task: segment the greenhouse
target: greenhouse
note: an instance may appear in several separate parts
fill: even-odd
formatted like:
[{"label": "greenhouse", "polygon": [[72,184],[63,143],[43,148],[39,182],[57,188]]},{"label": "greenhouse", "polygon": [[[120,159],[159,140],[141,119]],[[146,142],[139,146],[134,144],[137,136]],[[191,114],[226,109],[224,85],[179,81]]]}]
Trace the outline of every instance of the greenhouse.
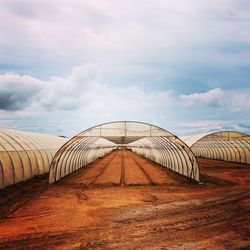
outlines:
[{"label": "greenhouse", "polygon": [[225,161],[243,163],[249,166],[250,162],[250,136],[240,132],[230,131],[224,131],[220,132],[214,132],[212,133],[195,135],[182,137],[181,138],[192,150],[196,157],[200,157]]},{"label": "greenhouse", "polygon": [[115,150],[126,148],[155,162],[171,170],[199,182],[199,171],[197,162],[194,155],[188,146],[179,139],[178,137],[163,129],[153,125],[145,123],[130,121],[118,121],[95,126],[80,133],[75,136],[61,147],[54,157],[50,167],[50,175],[49,179],[50,183],[54,183],[63,177],[85,166],[89,163]]},{"label": "greenhouse", "polygon": [[0,189],[13,184],[30,179],[31,178],[36,175],[41,175],[45,173],[49,172],[49,168],[51,161],[53,157],[57,151],[67,140],[64,138],[48,135],[43,134],[26,132],[8,129],[0,129]]}]

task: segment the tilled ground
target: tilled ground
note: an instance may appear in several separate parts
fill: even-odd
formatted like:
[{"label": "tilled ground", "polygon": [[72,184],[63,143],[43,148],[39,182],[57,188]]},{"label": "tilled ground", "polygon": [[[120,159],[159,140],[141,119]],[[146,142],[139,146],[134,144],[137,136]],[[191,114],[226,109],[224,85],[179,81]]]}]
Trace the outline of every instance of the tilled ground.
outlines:
[{"label": "tilled ground", "polygon": [[0,249],[250,249],[250,169],[243,165],[204,159],[199,159],[202,184],[195,184],[180,176],[168,170],[127,150],[119,150],[64,178],[54,185],[48,185],[46,177],[40,177],[22,184],[8,188],[1,193],[0,204]]}]

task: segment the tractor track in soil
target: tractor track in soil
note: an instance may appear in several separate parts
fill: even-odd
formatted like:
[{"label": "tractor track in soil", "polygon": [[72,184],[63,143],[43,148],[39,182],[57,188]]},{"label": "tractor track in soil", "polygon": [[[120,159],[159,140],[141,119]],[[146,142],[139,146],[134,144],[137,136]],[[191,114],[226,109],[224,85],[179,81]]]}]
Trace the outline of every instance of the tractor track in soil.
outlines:
[{"label": "tractor track in soil", "polygon": [[88,185],[89,186],[93,185],[96,181],[97,179],[101,177],[101,176],[107,168],[111,163],[113,160],[113,158],[111,158],[111,159],[108,163],[104,165],[103,169],[98,173]]},{"label": "tractor track in soil", "polygon": [[238,164],[206,159],[198,159],[203,184],[199,185],[191,183],[187,180],[156,164],[127,150],[123,149],[111,153],[105,157],[94,162],[72,174],[60,180],[58,184],[50,185],[42,177],[9,188],[1,192],[0,201],[0,249],[124,249],[246,249],[250,249],[250,169]]}]

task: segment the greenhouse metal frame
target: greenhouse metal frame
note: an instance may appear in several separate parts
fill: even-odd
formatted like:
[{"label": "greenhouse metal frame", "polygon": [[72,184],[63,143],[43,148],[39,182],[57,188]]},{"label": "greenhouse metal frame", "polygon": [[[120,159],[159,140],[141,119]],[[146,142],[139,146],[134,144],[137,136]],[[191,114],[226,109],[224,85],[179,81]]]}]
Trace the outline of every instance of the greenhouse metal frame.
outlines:
[{"label": "greenhouse metal frame", "polygon": [[169,132],[157,126],[151,124],[133,121],[116,121],[113,122],[101,124],[88,129],[76,135],[58,150],[51,163],[50,170],[49,182],[53,183],[65,176],[85,166],[89,163],[121,147],[125,147],[130,150],[151,160],[156,162],[169,169],[196,181],[199,181],[199,170],[197,162],[194,155],[188,146],[176,136]]}]

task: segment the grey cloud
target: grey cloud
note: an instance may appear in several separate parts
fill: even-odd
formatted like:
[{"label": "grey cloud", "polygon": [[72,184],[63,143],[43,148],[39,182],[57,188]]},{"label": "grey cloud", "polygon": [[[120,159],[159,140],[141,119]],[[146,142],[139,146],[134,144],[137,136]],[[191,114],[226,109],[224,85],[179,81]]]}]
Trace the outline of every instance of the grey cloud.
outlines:
[{"label": "grey cloud", "polygon": [[29,76],[21,76],[14,74],[5,74],[0,76],[0,109],[9,111],[13,111],[20,110],[30,105],[33,100],[39,96],[44,86],[42,82],[37,79],[33,78]]},{"label": "grey cloud", "polygon": [[8,1],[10,2],[5,2],[5,10],[9,11],[16,15],[28,18],[32,18],[36,16],[35,11],[36,8],[32,7],[31,1],[29,4],[29,7],[27,7],[27,3],[25,4],[21,1],[16,1],[12,2]]},{"label": "grey cloud", "polygon": [[26,93],[25,92],[21,93],[13,93],[12,91],[10,92],[4,92],[0,93],[0,109],[12,111],[21,109],[29,104],[30,100]]},{"label": "grey cloud", "polygon": [[[219,66],[228,64],[234,66],[238,63],[244,63],[244,51],[232,56],[227,50],[218,53],[218,49],[222,48],[226,45],[248,41],[248,27],[247,23],[249,14],[248,8],[235,5],[235,1],[211,1],[207,2],[201,1],[149,1],[145,3],[141,1],[131,3],[127,1],[112,1],[96,3],[95,1],[59,1],[35,1],[4,1],[0,2],[0,16],[2,16],[0,24],[0,47],[11,44],[12,53],[8,53],[8,58],[14,63],[18,59],[23,58],[24,64],[34,64],[34,70],[40,71],[39,61],[49,65],[55,64],[59,73],[63,65],[68,70],[81,62],[101,62],[105,64],[111,62],[112,66],[142,62],[145,70],[146,63],[153,62],[161,64],[168,62],[162,73],[173,64],[190,64],[191,60],[195,65],[206,64]],[[236,20],[224,18],[223,14],[231,16],[232,10],[240,17]],[[27,51],[30,56],[26,53],[20,54],[21,49]],[[37,60],[32,61],[35,55]],[[10,8],[9,13],[5,8]],[[15,43],[18,36],[19,42]],[[138,70],[138,76],[142,72]],[[49,69],[45,70],[50,74]],[[177,74],[182,73],[178,70]]]}]

